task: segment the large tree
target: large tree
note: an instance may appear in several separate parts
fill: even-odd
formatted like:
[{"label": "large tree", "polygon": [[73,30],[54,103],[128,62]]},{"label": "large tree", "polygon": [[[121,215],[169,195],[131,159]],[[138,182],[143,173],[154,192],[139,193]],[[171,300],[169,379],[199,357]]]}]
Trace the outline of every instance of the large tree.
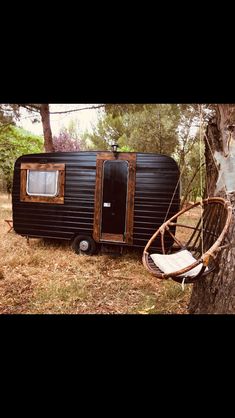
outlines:
[{"label": "large tree", "polygon": [[109,149],[109,144],[114,141],[119,143],[120,150],[126,150],[138,152],[154,152],[163,153],[171,155],[176,148],[178,138],[177,135],[177,130],[180,118],[180,110],[179,106],[172,104],[147,104],[145,105],[108,105],[104,108],[106,113],[102,114],[97,125],[91,134],[87,134],[87,139],[91,140],[95,149]]},{"label": "large tree", "polygon": [[194,284],[189,309],[189,313],[235,313],[235,212],[235,104],[220,104],[216,106],[216,115],[211,120],[208,125],[205,135],[206,170],[207,178],[207,196],[221,196],[230,200],[233,208],[233,216],[227,237],[231,245],[220,253],[219,258],[219,263],[220,269],[201,279]]},{"label": "large tree", "polygon": [[43,128],[44,140],[44,148],[46,152],[54,152],[55,150],[54,148],[52,134],[50,120],[50,115],[49,104],[20,104],[19,106],[23,107],[28,110],[28,111],[33,112],[37,115],[38,114],[40,114],[42,124]]},{"label": "large tree", "polygon": [[[70,109],[53,112],[50,111],[49,104],[20,104],[20,105],[17,106],[22,106],[29,111],[32,112],[36,115],[36,119],[38,122],[38,117],[40,113],[40,115],[43,128],[44,140],[44,148],[46,152],[54,152],[55,150],[55,146],[54,148],[52,133],[50,121],[50,115],[53,114],[63,114],[82,111],[82,110],[93,109],[103,108],[104,106],[103,104],[86,106],[75,109],[70,108]],[[16,106],[18,105],[10,105],[12,106]]]},{"label": "large tree", "polygon": [[6,126],[13,124],[15,119],[20,119],[20,108],[22,107],[28,110],[32,116],[34,121],[39,121],[39,118],[41,118],[43,128],[44,140],[44,148],[46,152],[54,152],[54,148],[53,144],[51,127],[50,122],[50,115],[49,104],[2,104],[0,107],[0,130]]},{"label": "large tree", "polygon": [[53,143],[51,127],[50,122],[50,117],[49,104],[41,104],[40,107],[40,114],[42,122],[43,127],[44,139],[44,143],[45,151],[48,152],[53,152],[55,151]]}]

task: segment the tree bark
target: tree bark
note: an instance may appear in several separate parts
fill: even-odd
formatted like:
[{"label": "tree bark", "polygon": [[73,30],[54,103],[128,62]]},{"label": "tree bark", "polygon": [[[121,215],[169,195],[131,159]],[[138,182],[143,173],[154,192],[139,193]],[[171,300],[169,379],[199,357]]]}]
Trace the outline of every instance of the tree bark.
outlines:
[{"label": "tree bark", "polygon": [[[207,195],[225,197],[231,201],[233,209],[233,216],[227,236],[228,241],[235,244],[235,105],[222,105],[217,105],[216,116],[209,122],[205,137],[206,174],[207,178]],[[216,314],[235,313],[235,247],[222,250],[218,257],[219,271],[214,272],[198,281],[194,284],[189,307],[189,313],[197,314]]]},{"label": "tree bark", "polygon": [[41,104],[40,109],[40,113],[43,127],[44,139],[44,147],[46,152],[54,152],[55,150],[53,145],[52,134],[50,123],[50,117],[49,108],[49,104]]}]

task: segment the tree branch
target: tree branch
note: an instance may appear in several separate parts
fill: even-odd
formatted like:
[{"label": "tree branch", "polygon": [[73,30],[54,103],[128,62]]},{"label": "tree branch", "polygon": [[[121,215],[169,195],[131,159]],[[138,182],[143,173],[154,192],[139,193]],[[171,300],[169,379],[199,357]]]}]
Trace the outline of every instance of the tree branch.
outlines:
[{"label": "tree branch", "polygon": [[19,104],[19,106],[23,107],[28,110],[30,111],[34,111],[35,112],[40,113],[40,107],[41,105],[36,106],[38,105],[24,104]]},{"label": "tree branch", "polygon": [[[50,112],[50,114],[63,114],[75,112],[85,110],[103,108],[101,107],[105,107],[105,104],[99,104],[101,105],[93,106],[92,106],[81,108],[66,110],[62,111]],[[40,113],[40,106],[42,105],[23,104],[19,104],[19,106],[23,107],[28,110],[30,111],[34,111],[35,112]]]},{"label": "tree branch", "polygon": [[70,113],[80,111],[82,110],[97,109],[105,106],[105,104],[102,104],[100,105],[87,107],[74,109],[69,110],[65,111],[50,112],[50,114],[59,114]]}]

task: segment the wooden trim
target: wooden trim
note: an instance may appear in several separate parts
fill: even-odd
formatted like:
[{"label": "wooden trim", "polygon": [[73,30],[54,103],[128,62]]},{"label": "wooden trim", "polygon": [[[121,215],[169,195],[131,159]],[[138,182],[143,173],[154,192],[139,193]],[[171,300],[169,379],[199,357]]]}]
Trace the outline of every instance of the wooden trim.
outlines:
[{"label": "wooden trim", "polygon": [[21,163],[21,170],[30,170],[28,169],[35,170],[40,170],[44,171],[55,170],[61,171],[60,170],[64,171],[65,169],[65,164],[49,163],[45,164],[33,163]]},{"label": "wooden trim", "polygon": [[128,160],[129,164],[129,174],[128,185],[127,200],[127,204],[126,225],[126,235],[125,240],[127,244],[132,245],[133,243],[133,238],[134,216],[134,200],[135,192],[136,170],[136,154],[131,154],[131,159]]},{"label": "wooden trim", "polygon": [[125,242],[122,234],[116,234],[102,233],[101,236],[101,241],[105,241],[118,242],[124,243]]},{"label": "wooden trim", "polygon": [[134,153],[117,153],[116,158],[115,155],[111,152],[102,152],[98,154],[97,155],[97,161],[102,160],[100,161],[115,160],[113,161],[118,160],[116,161],[124,160],[129,162],[131,161],[136,162],[136,154]]},{"label": "wooden trim", "polygon": [[[93,234],[93,238],[98,242],[102,240],[101,235],[101,225],[102,209],[102,205],[103,173],[103,166],[104,162],[108,160],[119,161],[127,161],[129,165],[128,170],[128,180],[126,220],[126,231],[124,240],[121,241],[132,246],[133,242],[133,237],[134,215],[134,200],[135,190],[136,168],[136,153],[118,153],[115,155],[111,152],[102,152],[97,155],[96,174],[95,202],[94,219]],[[114,234],[110,234],[113,236]]]},{"label": "wooden trim", "polygon": [[27,196],[26,191],[26,186],[27,174],[27,170],[23,169],[22,171],[21,169],[20,176],[20,201],[24,201]]},{"label": "wooden trim", "polygon": [[93,233],[93,237],[95,241],[99,242],[100,240],[101,219],[102,209],[102,181],[103,177],[102,173],[103,169],[103,164],[105,160],[100,159],[97,155],[96,176],[95,199],[94,218]]},{"label": "wooden trim", "polygon": [[[27,163],[21,163],[20,178],[20,202],[34,202],[43,203],[60,204],[64,204],[64,197],[65,175],[65,164],[55,164],[51,163],[49,164]],[[58,170],[59,172],[58,183],[59,181],[58,188],[58,195],[54,197],[46,196],[31,196],[27,195],[26,189],[27,177],[27,170],[43,171]]]}]

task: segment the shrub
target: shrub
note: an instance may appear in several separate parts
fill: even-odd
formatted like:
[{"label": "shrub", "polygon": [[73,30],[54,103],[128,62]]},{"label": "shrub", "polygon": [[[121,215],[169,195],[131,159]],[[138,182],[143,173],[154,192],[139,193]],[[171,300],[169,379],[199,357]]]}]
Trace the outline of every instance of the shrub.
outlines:
[{"label": "shrub", "polygon": [[80,140],[76,137],[71,136],[71,134],[66,130],[64,130],[60,132],[58,136],[53,136],[53,142],[56,153],[60,151],[63,152],[80,151],[81,147],[80,146]]}]

